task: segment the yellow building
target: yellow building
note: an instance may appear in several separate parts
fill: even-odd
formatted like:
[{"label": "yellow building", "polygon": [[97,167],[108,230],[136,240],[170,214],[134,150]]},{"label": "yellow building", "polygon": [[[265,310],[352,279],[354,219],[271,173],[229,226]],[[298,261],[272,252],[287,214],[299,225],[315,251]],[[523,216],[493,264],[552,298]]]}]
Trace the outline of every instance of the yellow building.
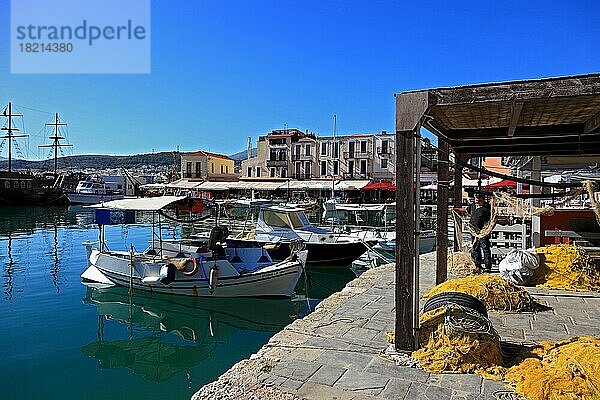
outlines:
[{"label": "yellow building", "polygon": [[234,160],[224,155],[204,151],[200,150],[195,152],[185,153],[181,154],[181,176],[183,179],[198,180],[228,181],[239,179],[234,171]]}]

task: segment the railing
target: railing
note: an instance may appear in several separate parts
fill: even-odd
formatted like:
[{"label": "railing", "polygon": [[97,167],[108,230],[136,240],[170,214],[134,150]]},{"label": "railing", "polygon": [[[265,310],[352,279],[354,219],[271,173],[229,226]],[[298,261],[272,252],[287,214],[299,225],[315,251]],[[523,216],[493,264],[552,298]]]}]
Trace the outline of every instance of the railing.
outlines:
[{"label": "railing", "polygon": [[343,153],[345,158],[372,158],[373,155],[371,151],[367,150],[366,152],[362,152],[355,150],[356,151],[352,152],[347,151]]},{"label": "railing", "polygon": [[294,154],[293,153],[292,158],[293,161],[308,160],[312,161],[315,158],[314,155],[298,154]]},{"label": "railing", "polygon": [[267,160],[267,167],[283,167],[287,165],[287,160]]},{"label": "railing", "polygon": [[384,148],[380,146],[380,147],[377,148],[377,154],[384,155],[390,155],[392,154],[392,150],[389,146],[385,148]]},{"label": "railing", "polygon": [[293,174],[291,177],[291,178],[301,180],[310,179],[312,178],[312,174],[308,173],[304,173],[306,174]]},{"label": "railing", "polygon": [[202,178],[202,174],[200,173],[194,173],[184,172],[183,174],[183,178]]}]

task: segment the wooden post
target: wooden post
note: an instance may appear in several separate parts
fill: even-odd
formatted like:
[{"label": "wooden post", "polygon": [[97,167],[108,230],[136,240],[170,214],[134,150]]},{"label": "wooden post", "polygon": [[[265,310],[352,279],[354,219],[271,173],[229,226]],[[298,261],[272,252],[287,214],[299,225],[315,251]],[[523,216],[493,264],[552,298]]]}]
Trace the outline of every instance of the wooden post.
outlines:
[{"label": "wooden post", "polygon": [[395,348],[399,350],[412,351],[415,345],[414,334],[414,310],[413,293],[419,289],[414,287],[414,263],[415,251],[414,228],[414,190],[413,186],[414,168],[414,131],[396,131],[396,138],[396,265],[396,282],[395,305],[396,309],[395,332]]},{"label": "wooden post", "polygon": [[447,280],[448,233],[448,210],[449,204],[448,200],[449,196],[449,167],[448,163],[449,155],[449,145],[442,138],[438,138],[438,159],[437,170],[438,174],[437,197],[436,245],[436,285],[441,283]]},{"label": "wooden post", "polygon": [[[453,196],[454,200],[453,203],[454,207],[462,207],[462,177],[463,167],[455,163],[454,172],[454,185]],[[456,235],[457,230],[455,226],[454,233],[454,251],[459,251],[459,239]],[[461,159],[461,154],[455,152],[455,160]]]}]

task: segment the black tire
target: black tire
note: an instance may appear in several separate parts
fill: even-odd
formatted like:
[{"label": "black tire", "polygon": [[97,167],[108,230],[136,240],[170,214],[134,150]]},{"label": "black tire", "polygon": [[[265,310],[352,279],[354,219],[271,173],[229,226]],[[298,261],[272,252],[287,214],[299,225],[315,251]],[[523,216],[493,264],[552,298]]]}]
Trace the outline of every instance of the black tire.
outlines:
[{"label": "black tire", "polygon": [[449,303],[453,303],[465,307],[472,309],[487,317],[488,315],[486,306],[477,298],[468,294],[457,292],[443,292],[433,296],[427,300],[423,308],[423,312],[428,312],[443,306]]}]

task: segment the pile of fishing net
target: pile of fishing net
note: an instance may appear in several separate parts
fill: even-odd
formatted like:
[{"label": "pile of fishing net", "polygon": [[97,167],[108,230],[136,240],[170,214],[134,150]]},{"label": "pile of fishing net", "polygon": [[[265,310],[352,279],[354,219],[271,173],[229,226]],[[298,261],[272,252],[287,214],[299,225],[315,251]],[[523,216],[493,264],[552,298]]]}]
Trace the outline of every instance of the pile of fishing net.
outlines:
[{"label": "pile of fishing net", "polygon": [[593,337],[579,337],[559,342],[555,344],[550,342],[542,342],[532,352],[529,357],[509,369],[504,379],[515,386],[515,391],[530,400],[563,399],[578,399],[585,400],[600,399],[600,339]]},{"label": "pile of fishing net", "polygon": [[449,254],[447,264],[448,268],[448,272],[453,275],[459,277],[464,277],[476,274],[481,273],[481,270],[477,268],[469,253],[466,251],[457,251]]},{"label": "pile of fishing net", "polygon": [[449,303],[443,306],[422,314],[420,318],[420,342],[424,346],[411,354],[414,359],[418,360],[420,365],[425,371],[437,373],[476,373],[492,379],[499,379],[504,370],[502,366],[503,360],[500,350],[498,334],[487,317],[470,308]]},{"label": "pile of fishing net", "polygon": [[489,309],[500,311],[530,311],[534,309],[535,305],[535,301],[526,290],[506,281],[502,277],[483,274],[449,280],[434,287],[428,292],[423,295],[423,299],[427,299],[439,293],[446,292],[458,292],[468,294],[480,300]]},{"label": "pile of fishing net", "polygon": [[540,286],[558,289],[592,291],[596,291],[600,290],[600,262],[589,257],[582,248],[574,245],[565,244],[537,248],[536,251],[540,258],[540,267],[535,270],[532,279],[532,283]]}]

